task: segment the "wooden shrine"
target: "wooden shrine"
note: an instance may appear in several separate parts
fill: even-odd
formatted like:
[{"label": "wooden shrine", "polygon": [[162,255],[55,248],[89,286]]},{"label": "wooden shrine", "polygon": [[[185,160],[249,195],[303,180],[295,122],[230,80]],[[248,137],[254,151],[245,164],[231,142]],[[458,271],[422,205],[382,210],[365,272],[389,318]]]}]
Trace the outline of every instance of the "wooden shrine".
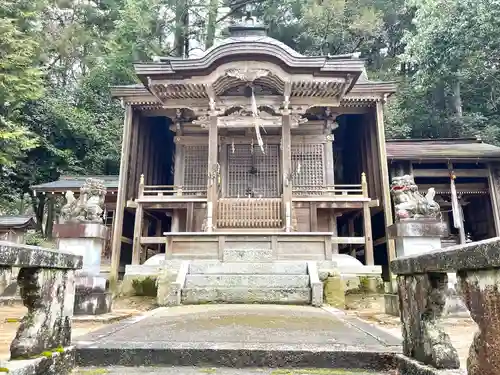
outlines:
[{"label": "wooden shrine", "polygon": [[[221,250],[228,246],[241,246],[250,242],[271,247],[276,259],[328,260],[342,247],[357,245],[364,247],[364,262],[369,265],[374,264],[373,236],[385,237],[385,227],[392,223],[383,118],[384,101],[395,91],[395,83],[368,81],[363,61],[353,55],[331,56],[305,56],[267,35],[266,29],[248,17],[245,22],[230,27],[230,36],[195,59],[160,58],[155,61],[135,64],[136,73],[142,83],[138,85],[113,87],[113,95],[121,100],[125,114],[117,206],[114,219],[112,266],[116,274],[121,257],[130,257],[131,264],[140,264],[147,248],[159,245],[171,259],[220,259]],[[156,217],[155,225],[146,224],[144,217]],[[133,239],[131,246],[121,241],[123,237]],[[390,243],[386,248],[390,257],[394,250]]]}]

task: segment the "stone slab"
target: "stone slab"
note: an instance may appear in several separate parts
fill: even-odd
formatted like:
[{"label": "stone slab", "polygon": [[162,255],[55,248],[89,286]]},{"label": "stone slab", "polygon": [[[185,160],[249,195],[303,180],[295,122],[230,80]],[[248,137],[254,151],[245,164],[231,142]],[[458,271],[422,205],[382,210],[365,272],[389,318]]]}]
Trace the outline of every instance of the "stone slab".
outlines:
[{"label": "stone slab", "polygon": [[410,255],[417,255],[432,251],[434,251],[442,248],[441,241],[441,237],[432,237],[399,237],[395,239],[396,254],[397,258]]},{"label": "stone slab", "polygon": [[226,262],[273,262],[273,253],[272,249],[256,249],[252,248],[238,249],[225,248],[223,251],[223,261]]},{"label": "stone slab", "polygon": [[234,287],[229,288],[217,287],[206,287],[204,288],[186,288],[182,290],[182,304],[188,304],[211,303],[235,303],[239,304],[256,303],[297,304],[307,304],[311,303],[311,288],[256,288]]},{"label": "stone slab", "polygon": [[[38,358],[23,360],[7,361],[0,363],[0,367],[8,369],[7,373],[10,375],[67,375],[71,374],[74,367],[75,359],[75,351],[73,347],[68,347],[62,352],[55,352],[50,356],[41,356]],[[6,371],[0,371],[2,373]]]},{"label": "stone slab", "polygon": [[432,272],[451,272],[461,270],[470,270],[500,268],[500,237],[490,239],[469,244],[449,247],[431,252],[423,254],[398,258],[392,261],[390,266],[393,273],[398,274],[408,274]]},{"label": "stone slab", "polygon": [[185,287],[187,288],[206,287],[229,287],[272,288],[307,288],[309,285],[309,275],[267,275],[263,274],[251,275],[234,275],[226,274],[216,275],[212,274],[206,275],[198,275],[190,274],[187,275]]},{"label": "stone slab", "polygon": [[215,261],[193,261],[190,265],[190,273],[195,274],[284,274],[307,275],[307,266],[306,262],[288,261],[276,261],[272,263],[224,263]]},{"label": "stone slab", "polygon": [[151,311],[148,316],[120,322],[80,337],[76,343],[78,364],[99,366],[114,365],[138,366],[151,365],[208,365],[238,367],[260,366],[277,367],[323,367],[370,368],[375,369],[394,364],[394,354],[400,352],[399,345],[389,345],[382,339],[383,331],[372,328],[369,334],[367,327],[358,328],[359,321],[355,319],[348,321],[327,311],[307,306],[249,305],[201,305],[166,308]]},{"label": "stone slab", "polygon": [[63,238],[73,239],[74,238],[94,238],[104,240],[107,238],[107,232],[108,228],[104,225],[99,223],[69,223],[59,224],[55,223],[53,228],[53,232],[55,237],[60,239]]},{"label": "stone slab", "polygon": [[312,369],[302,368],[251,368],[239,369],[235,368],[213,367],[177,366],[159,367],[155,368],[151,367],[128,367],[115,366],[106,368],[94,367],[79,368],[74,370],[73,375],[90,375],[94,374],[119,375],[157,375],[161,374],[182,375],[201,375],[205,374],[222,375],[391,375],[391,372],[384,372],[365,370],[361,370],[351,371],[347,369],[325,368],[316,368]]},{"label": "stone slab", "polygon": [[77,323],[100,323],[107,324],[117,322],[121,320],[127,319],[131,317],[133,313],[127,312],[113,312],[111,313],[107,313],[99,315],[81,315],[73,316],[72,322]]},{"label": "stone slab", "polygon": [[404,220],[391,225],[387,229],[387,234],[390,238],[394,239],[400,237],[441,237],[446,236],[447,232],[447,228],[446,224],[438,221],[432,220]]},{"label": "stone slab", "polygon": [[43,248],[37,246],[21,245],[3,241],[0,241],[0,266],[12,266],[26,268],[45,268],[68,269],[81,269],[83,265],[83,260],[81,256],[61,251],[57,251]]}]

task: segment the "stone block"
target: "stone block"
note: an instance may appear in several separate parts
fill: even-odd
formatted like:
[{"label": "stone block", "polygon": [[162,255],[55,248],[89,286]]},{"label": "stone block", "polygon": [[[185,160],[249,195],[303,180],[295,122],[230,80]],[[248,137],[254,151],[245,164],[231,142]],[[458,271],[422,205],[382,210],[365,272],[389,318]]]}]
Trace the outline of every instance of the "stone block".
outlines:
[{"label": "stone block", "polygon": [[73,314],[75,293],[75,275],[73,270],[38,268],[22,268],[19,273],[18,280],[20,284],[23,303],[29,310],[23,318],[15,338],[11,344],[11,358],[16,359],[36,356],[47,350],[56,348],[69,346],[71,342],[71,318]]},{"label": "stone block", "polygon": [[345,307],[345,296],[344,283],[339,275],[334,276],[329,276],[324,283],[324,302],[327,304],[337,308],[344,309]]},{"label": "stone block", "polygon": [[289,304],[309,304],[311,301],[311,288],[296,288],[292,289],[276,288],[244,288],[238,287],[236,288],[187,288],[182,290],[182,303],[187,304],[212,303],[266,303]]},{"label": "stone block", "polygon": [[307,288],[309,285],[309,275],[284,275],[280,274],[270,275],[260,275],[238,274],[234,275],[226,274],[217,275],[213,274],[204,275],[194,274],[188,274],[186,280],[186,287],[189,288],[204,287],[208,286],[213,287],[237,287],[262,288]]},{"label": "stone block", "polygon": [[227,248],[223,250],[223,261],[228,263],[233,262],[273,262],[273,251],[270,249],[251,249],[253,248],[245,249],[230,249]]},{"label": "stone block", "polygon": [[288,274],[303,275],[307,274],[307,266],[306,262],[294,261],[277,261],[270,263],[225,263],[214,261],[194,261],[190,266],[190,273],[195,274]]},{"label": "stone block", "polygon": [[112,294],[109,292],[100,291],[94,292],[91,291],[87,292],[77,292],[75,295],[74,316],[85,315],[98,315],[110,313],[112,308]]},{"label": "stone block", "polygon": [[429,273],[427,274],[419,274],[398,276],[398,292],[400,300],[403,340],[403,353],[407,356],[438,369],[459,369],[460,365],[458,354],[449,337],[440,326],[439,323],[442,318],[445,306],[448,281],[446,273]]}]

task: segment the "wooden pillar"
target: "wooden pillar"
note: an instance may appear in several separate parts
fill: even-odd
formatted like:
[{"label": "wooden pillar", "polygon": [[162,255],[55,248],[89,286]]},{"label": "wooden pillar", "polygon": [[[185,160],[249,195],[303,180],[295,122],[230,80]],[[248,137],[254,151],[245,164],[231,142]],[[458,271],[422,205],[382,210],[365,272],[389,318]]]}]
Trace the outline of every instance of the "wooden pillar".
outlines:
[{"label": "wooden pillar", "polygon": [[291,163],[291,121],[289,112],[288,112],[282,116],[282,130],[281,149],[282,163],[283,185],[283,206],[285,229],[286,233],[292,231],[291,218],[287,216],[291,216],[292,202],[292,187],[291,174],[292,170]]},{"label": "wooden pillar", "polygon": [[494,221],[496,236],[500,236],[500,175],[500,171],[497,164],[490,163],[488,166],[489,173],[489,177],[488,181],[491,203]]},{"label": "wooden pillar", "polygon": [[118,277],[120,262],[121,241],[123,225],[124,214],[126,202],[127,180],[127,176],[129,169],[130,157],[129,159],[130,152],[131,136],[131,127],[133,115],[133,111],[131,105],[127,104],[125,108],[124,124],[123,128],[122,143],[121,157],[116,207],[114,219],[112,242],[111,267],[110,270],[110,285],[113,290],[115,288]]},{"label": "wooden pillar", "polygon": [[[174,171],[174,184],[177,188],[183,185],[184,166],[183,165],[184,149],[182,145],[177,142],[175,144]],[[179,210],[174,208],[172,215],[171,228],[171,232],[179,232],[180,223]],[[182,130],[180,122],[176,122],[176,136],[182,136]]]},{"label": "wooden pillar", "polygon": [[[376,103],[376,110],[377,142],[380,165],[380,169],[383,195],[382,196],[382,200],[384,211],[385,226],[386,228],[393,224],[393,213],[390,192],[390,187],[388,166],[387,159],[386,147],[385,130],[383,114],[383,103],[380,101]],[[387,239],[387,253],[389,264],[395,257],[395,247],[394,240],[391,239]]]},{"label": "wooden pillar", "polygon": [[[140,240],[142,235],[144,216],[143,207],[142,203],[137,203],[137,206],[135,214],[134,231],[133,241],[132,260],[132,265],[140,265],[141,248],[141,244]],[[144,188],[144,175],[141,175],[140,179],[139,190],[139,196],[141,196]]]},{"label": "wooden pillar", "polygon": [[[464,220],[463,208],[456,191],[456,186],[454,181],[453,170],[453,165],[450,161],[448,164],[448,168],[450,175],[450,185],[452,204],[452,213],[454,225],[458,222],[459,224],[459,238],[460,244],[466,244],[466,237],[464,224],[465,224]],[[454,206],[457,209],[453,209]]]},{"label": "wooden pillar", "polygon": [[[366,265],[374,265],[374,253],[372,233],[371,213],[369,205],[369,202],[363,202],[363,223],[365,242],[365,261]],[[366,197],[368,197],[368,192],[366,174],[362,172],[362,176],[361,178],[363,194]]]},{"label": "wooden pillar", "polygon": [[[354,217],[350,217],[348,220],[348,236],[351,237],[355,237],[355,230],[354,221]],[[356,257],[357,253],[357,249],[355,245],[349,245],[351,250],[351,252],[350,250],[351,256]]]},{"label": "wooden pillar", "polygon": [[334,166],[333,143],[333,134],[329,134],[327,135],[326,136],[326,142],[324,145],[325,156],[326,166],[326,175],[325,173],[326,180],[326,184],[329,185],[334,185]]},{"label": "wooden pillar", "polygon": [[[333,213],[332,213],[329,219],[329,230],[332,234],[333,237],[338,237],[337,214]],[[333,243],[332,246],[332,253],[334,254],[338,254],[339,252],[339,247],[338,243]]]},{"label": "wooden pillar", "polygon": [[208,168],[207,191],[207,215],[206,232],[212,232],[214,228],[217,216],[218,188],[218,128],[218,120],[217,115],[211,113],[209,125],[208,146]]}]

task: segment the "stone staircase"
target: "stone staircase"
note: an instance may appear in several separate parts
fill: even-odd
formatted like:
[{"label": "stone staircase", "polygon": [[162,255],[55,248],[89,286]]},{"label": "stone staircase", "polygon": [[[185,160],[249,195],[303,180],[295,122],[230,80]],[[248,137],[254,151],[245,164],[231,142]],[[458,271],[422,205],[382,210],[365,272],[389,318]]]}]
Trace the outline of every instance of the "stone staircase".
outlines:
[{"label": "stone staircase", "polygon": [[189,269],[181,295],[181,304],[218,303],[262,303],[285,304],[311,304],[312,297],[311,279],[307,262],[293,261],[273,261],[272,249],[225,249],[223,253],[223,261],[195,261],[190,264]]}]

